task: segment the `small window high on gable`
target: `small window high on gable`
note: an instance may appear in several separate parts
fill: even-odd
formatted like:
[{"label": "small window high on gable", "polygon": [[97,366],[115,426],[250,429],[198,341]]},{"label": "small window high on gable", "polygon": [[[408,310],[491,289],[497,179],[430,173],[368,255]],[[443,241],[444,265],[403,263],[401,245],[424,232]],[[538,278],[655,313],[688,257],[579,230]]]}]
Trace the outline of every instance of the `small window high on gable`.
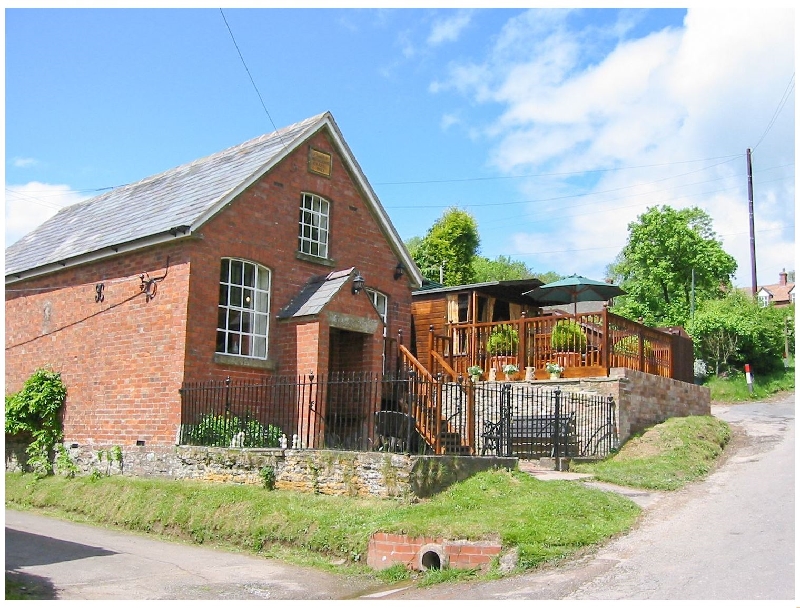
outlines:
[{"label": "small window high on gable", "polygon": [[329,217],[330,207],[329,202],[319,196],[303,192],[300,210],[299,225],[299,243],[298,248],[301,253],[321,258],[328,258],[329,230]]}]

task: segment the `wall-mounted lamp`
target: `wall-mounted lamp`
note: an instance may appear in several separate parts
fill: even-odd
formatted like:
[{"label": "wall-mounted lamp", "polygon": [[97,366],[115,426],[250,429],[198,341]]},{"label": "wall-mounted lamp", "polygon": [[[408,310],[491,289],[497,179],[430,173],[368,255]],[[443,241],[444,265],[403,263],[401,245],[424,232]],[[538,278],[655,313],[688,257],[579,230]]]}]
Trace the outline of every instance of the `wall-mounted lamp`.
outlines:
[{"label": "wall-mounted lamp", "polygon": [[357,294],[364,288],[365,282],[363,277],[358,270],[353,280],[352,287],[352,293]]},{"label": "wall-mounted lamp", "polygon": [[405,269],[402,263],[403,262],[398,262],[398,263],[394,271],[394,279],[397,280],[403,276]]}]

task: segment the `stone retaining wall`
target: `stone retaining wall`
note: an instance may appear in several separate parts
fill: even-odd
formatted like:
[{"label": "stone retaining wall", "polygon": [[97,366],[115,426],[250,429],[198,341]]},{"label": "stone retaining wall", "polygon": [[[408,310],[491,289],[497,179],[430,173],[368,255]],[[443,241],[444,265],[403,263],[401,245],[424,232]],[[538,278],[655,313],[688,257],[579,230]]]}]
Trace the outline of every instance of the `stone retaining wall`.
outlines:
[{"label": "stone retaining wall", "polygon": [[[481,471],[502,468],[512,470],[517,468],[517,458],[446,456],[415,456],[394,453],[240,448],[217,448],[194,446],[171,446],[155,447],[133,446],[122,449],[122,462],[114,459],[115,446],[72,446],[66,445],[68,452],[78,468],[78,474],[124,475],[259,485],[263,484],[261,472],[267,466],[275,472],[275,488],[334,495],[393,497],[430,496]],[[22,471],[25,467],[24,444],[7,437],[6,446],[6,471]]]}]

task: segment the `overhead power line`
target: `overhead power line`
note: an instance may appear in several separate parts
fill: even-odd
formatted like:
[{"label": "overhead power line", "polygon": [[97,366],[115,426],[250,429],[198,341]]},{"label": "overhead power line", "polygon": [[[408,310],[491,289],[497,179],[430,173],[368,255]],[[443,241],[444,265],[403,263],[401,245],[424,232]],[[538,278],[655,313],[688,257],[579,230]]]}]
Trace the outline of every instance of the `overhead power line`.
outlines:
[{"label": "overhead power line", "polygon": [[238,45],[222,9],[220,8],[220,13],[228,30],[234,45],[256,93],[266,114],[270,121],[274,130],[278,136],[283,146],[287,147],[277,128],[265,104],[262,96],[255,82]]},{"label": "overhead power line", "polygon": [[785,106],[795,86],[795,74],[793,73],[789,83],[786,88],[780,101],[773,115],[764,132],[756,144],[752,149],[753,152],[763,140],[771,129],[780,113]]},{"label": "overhead power line", "polygon": [[645,168],[650,168],[716,160],[725,160],[725,162],[744,156],[743,154],[732,155],[693,160],[677,161],[666,163],[610,168],[580,170],[565,172],[526,174],[507,176],[494,176],[467,178],[441,179],[416,181],[372,182],[374,186],[387,185],[414,185],[444,183],[520,179],[536,177],[554,177],[618,171]]}]

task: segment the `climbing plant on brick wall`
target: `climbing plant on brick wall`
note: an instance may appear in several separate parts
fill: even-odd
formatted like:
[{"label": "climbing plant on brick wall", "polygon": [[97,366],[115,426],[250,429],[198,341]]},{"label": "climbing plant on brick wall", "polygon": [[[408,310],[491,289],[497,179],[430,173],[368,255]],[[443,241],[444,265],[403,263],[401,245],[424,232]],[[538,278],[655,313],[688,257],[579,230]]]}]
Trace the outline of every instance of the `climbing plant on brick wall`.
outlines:
[{"label": "climbing plant on brick wall", "polygon": [[22,389],[17,393],[6,395],[5,414],[5,433],[31,438],[26,450],[29,465],[36,474],[43,476],[53,472],[51,455],[63,439],[63,431],[60,413],[65,401],[67,391],[59,373],[40,367],[26,381]]}]

